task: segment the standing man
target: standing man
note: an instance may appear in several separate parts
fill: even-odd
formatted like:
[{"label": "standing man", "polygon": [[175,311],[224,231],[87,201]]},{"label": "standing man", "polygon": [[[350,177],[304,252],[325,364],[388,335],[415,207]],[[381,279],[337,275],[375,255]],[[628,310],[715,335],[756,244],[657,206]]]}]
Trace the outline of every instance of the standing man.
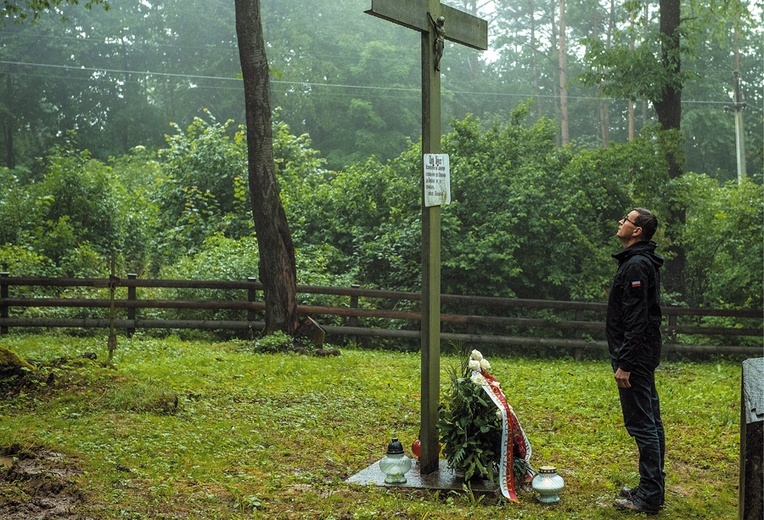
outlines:
[{"label": "standing man", "polygon": [[618,387],[626,432],[635,439],[639,453],[639,485],[633,488],[623,487],[620,492],[621,498],[613,502],[617,508],[656,515],[663,503],[665,490],[664,456],[665,452],[665,435],[660,413],[659,400],[655,385],[655,370],[659,364],[661,349],[660,268],[663,264],[663,258],[655,253],[656,243],[651,240],[658,226],[657,217],[648,210],[636,207],[620,220],[617,235],[624,249],[613,256],[619,263],[609,296],[606,323],[606,333],[614,376]]}]

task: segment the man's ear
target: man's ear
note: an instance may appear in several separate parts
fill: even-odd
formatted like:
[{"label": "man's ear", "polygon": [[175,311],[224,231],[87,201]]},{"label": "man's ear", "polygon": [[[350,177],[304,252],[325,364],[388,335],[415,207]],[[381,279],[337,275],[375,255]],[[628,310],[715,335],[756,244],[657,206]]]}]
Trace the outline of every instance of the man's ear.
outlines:
[{"label": "man's ear", "polygon": [[633,231],[632,236],[637,237],[641,236],[643,231],[642,227],[635,227]]}]

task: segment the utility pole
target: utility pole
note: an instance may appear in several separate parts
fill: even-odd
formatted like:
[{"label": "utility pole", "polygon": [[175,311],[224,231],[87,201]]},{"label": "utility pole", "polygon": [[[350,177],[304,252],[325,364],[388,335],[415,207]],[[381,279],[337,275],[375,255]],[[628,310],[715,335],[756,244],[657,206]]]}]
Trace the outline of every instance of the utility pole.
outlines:
[{"label": "utility pole", "polygon": [[739,70],[733,71],[734,103],[735,104],[725,107],[725,111],[734,111],[735,123],[736,149],[737,173],[738,183],[741,183],[746,174],[745,146],[744,137],[743,112],[747,105],[742,99],[740,89],[740,83]]}]

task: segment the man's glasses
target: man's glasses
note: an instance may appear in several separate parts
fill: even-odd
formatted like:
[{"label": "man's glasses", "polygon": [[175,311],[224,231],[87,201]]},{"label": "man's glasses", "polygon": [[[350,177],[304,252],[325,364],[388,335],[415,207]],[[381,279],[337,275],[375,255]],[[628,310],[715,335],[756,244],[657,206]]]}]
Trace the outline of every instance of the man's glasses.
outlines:
[{"label": "man's glasses", "polygon": [[636,227],[642,227],[638,225],[635,222],[630,219],[629,219],[628,215],[624,215],[626,216],[622,217],[621,221],[628,222],[635,226]]}]

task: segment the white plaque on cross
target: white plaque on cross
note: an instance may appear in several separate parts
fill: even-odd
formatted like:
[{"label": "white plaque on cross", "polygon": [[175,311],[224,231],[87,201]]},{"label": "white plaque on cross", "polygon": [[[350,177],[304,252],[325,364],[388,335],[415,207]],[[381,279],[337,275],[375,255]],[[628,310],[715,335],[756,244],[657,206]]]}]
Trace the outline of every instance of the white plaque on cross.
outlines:
[{"label": "white plaque on cross", "polygon": [[428,207],[449,205],[451,201],[450,180],[450,173],[449,158],[448,154],[424,154],[423,159],[424,206]]}]

